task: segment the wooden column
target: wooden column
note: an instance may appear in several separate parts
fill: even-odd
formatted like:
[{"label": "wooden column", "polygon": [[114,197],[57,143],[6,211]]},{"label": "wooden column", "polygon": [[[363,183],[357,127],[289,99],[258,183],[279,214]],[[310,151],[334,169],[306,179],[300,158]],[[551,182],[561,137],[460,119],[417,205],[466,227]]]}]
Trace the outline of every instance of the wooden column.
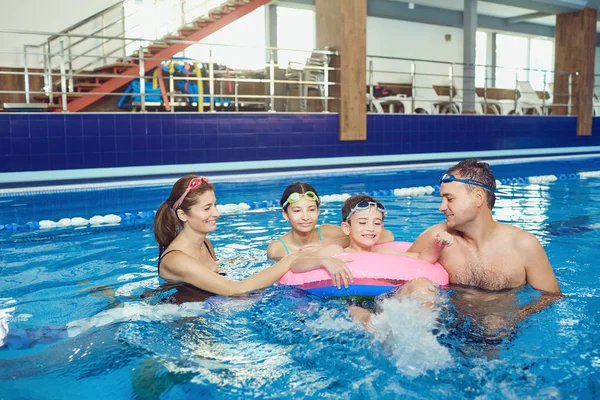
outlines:
[{"label": "wooden column", "polygon": [[330,71],[330,81],[341,82],[340,86],[330,86],[330,95],[341,98],[339,102],[331,102],[330,111],[339,112],[340,132],[339,138],[343,141],[358,140],[366,140],[366,32],[367,0],[316,0],[316,26],[317,48],[329,47],[340,52],[340,56],[332,58],[331,67],[341,68],[341,71]]},{"label": "wooden column", "polygon": [[[578,116],[577,135],[591,135],[592,129],[592,112],[596,34],[597,9],[585,8],[581,11],[556,15],[555,44],[555,61],[554,94],[554,104],[567,104],[569,100],[569,75],[558,72],[578,72],[578,75],[572,75],[571,95],[572,109],[571,114]],[[552,109],[553,115],[567,115],[568,107],[557,106]]]}]

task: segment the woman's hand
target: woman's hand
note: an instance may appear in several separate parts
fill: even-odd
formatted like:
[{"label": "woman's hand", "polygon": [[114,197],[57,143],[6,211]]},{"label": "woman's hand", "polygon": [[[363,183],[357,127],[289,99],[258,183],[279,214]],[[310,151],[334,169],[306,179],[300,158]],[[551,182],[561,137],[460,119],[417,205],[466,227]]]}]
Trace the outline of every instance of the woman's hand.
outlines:
[{"label": "woman's hand", "polygon": [[344,264],[347,262],[351,262],[354,260],[350,258],[339,258],[327,257],[323,259],[323,267],[327,270],[330,275],[332,279],[332,284],[340,290],[342,283],[346,289],[351,281],[352,283],[354,279],[352,274],[348,267]]}]

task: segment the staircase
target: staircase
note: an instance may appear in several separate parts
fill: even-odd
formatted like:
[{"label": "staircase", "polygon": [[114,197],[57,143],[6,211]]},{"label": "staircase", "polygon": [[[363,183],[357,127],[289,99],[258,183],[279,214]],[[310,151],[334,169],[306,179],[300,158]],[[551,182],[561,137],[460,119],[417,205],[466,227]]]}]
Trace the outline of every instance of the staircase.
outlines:
[{"label": "staircase", "polygon": [[[271,0],[226,0],[216,7],[210,10],[208,14],[201,15],[190,23],[183,24],[175,34],[169,34],[143,48],[143,57],[139,57],[138,51],[120,62],[110,63],[97,68],[92,71],[83,71],[81,75],[87,76],[77,78],[69,92],[64,96],[36,96],[35,98],[48,103],[52,99],[58,99],[58,104],[49,104],[49,110],[59,111],[63,110],[62,102],[66,100],[66,109],[71,112],[80,111],[104,97],[109,93],[114,92],[135,79],[139,79],[141,70],[139,61],[143,60],[143,69],[145,73],[157,67],[160,63],[173,57],[185,49],[261,6],[267,4]],[[174,43],[174,41],[183,41],[195,43]]]}]

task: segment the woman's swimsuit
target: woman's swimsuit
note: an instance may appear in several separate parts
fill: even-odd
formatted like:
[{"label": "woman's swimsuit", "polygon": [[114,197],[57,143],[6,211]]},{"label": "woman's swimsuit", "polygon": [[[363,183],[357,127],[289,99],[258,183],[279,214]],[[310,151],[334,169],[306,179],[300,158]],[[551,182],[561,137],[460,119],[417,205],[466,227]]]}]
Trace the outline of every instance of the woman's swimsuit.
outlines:
[{"label": "woman's swimsuit", "polygon": [[[141,297],[151,297],[159,294],[168,292],[175,289],[175,291],[160,301],[175,304],[180,304],[188,302],[196,302],[203,301],[214,295],[214,293],[206,291],[184,282],[177,282],[170,281],[164,283],[157,289],[144,293]],[[160,270],[160,264],[166,255],[172,252],[182,250],[174,249],[163,253],[159,258],[158,263],[158,267]],[[206,241],[204,243],[212,258],[214,259],[215,257]],[[222,272],[216,272],[222,276],[226,276],[226,274]]]},{"label": "woman's swimsuit", "polygon": [[[287,254],[290,254],[290,252],[287,246],[281,237],[279,240],[282,243]],[[319,226],[315,229],[317,229],[319,237],[319,241],[323,241],[322,232],[321,234],[320,226]]]}]

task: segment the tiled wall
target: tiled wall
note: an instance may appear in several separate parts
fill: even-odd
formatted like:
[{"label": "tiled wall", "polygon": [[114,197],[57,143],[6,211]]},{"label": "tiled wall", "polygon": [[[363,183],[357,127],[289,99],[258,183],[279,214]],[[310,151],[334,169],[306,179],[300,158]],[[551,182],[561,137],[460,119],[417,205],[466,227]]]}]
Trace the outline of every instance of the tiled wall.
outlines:
[{"label": "tiled wall", "polygon": [[373,115],[368,116],[368,140],[364,142],[338,142],[338,116],[334,114],[145,114],[139,113],[105,114],[0,114],[0,172],[50,170],[218,162],[419,153],[600,145],[600,121],[594,124],[596,128],[593,137],[579,137],[575,135],[576,121],[575,117],[479,116]]}]

